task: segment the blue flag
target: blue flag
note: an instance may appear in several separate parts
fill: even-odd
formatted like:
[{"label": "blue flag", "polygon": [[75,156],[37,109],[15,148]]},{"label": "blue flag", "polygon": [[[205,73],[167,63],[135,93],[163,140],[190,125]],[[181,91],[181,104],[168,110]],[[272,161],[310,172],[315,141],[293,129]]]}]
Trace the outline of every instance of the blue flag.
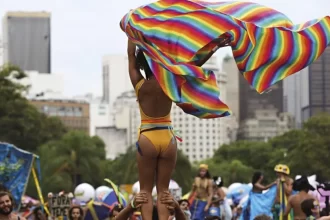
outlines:
[{"label": "blue flag", "polygon": [[253,220],[256,216],[261,215],[266,215],[270,217],[273,217],[272,212],[271,210],[275,200],[277,192],[277,186],[275,185],[270,188],[267,192],[263,193],[253,193],[251,190],[249,194],[249,199],[242,205],[243,207],[243,213],[240,217],[240,220]]},{"label": "blue flag", "polygon": [[16,204],[18,204],[17,210],[21,203],[21,199],[25,191],[29,176],[32,166],[34,154],[19,149],[12,145],[4,143],[0,143],[0,183],[9,190],[12,194],[14,198]]}]

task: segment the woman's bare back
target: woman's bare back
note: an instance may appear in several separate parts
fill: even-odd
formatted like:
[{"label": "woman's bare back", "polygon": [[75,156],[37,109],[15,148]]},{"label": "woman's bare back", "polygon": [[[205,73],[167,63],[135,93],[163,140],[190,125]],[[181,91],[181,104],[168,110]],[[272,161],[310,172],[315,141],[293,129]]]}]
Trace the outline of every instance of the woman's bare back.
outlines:
[{"label": "woman's bare back", "polygon": [[152,79],[150,80],[145,80],[145,81],[141,87],[138,94],[138,100],[141,107],[143,111],[147,116],[152,117],[162,117],[167,115],[170,113],[172,105],[172,101],[166,96],[156,79]]}]

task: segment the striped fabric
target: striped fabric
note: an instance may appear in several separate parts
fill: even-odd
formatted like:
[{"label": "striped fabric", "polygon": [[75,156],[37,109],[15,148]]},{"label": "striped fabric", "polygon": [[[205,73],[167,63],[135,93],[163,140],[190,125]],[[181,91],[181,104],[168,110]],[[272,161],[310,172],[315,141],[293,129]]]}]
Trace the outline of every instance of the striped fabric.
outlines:
[{"label": "striped fabric", "polygon": [[145,52],[150,67],[166,95],[187,113],[202,118],[213,118],[226,116],[230,114],[228,106],[221,101],[219,89],[213,72],[196,66],[196,62],[204,58],[216,47],[220,38],[229,37],[231,41],[230,45],[232,49],[238,68],[248,82],[261,94],[272,85],[288,76],[301,70],[316,60],[330,43],[330,16],[297,25],[295,25],[283,14],[270,8],[249,2],[220,2],[214,3],[192,0],[161,0],[133,10],[124,16],[120,23],[121,28],[134,43]]}]

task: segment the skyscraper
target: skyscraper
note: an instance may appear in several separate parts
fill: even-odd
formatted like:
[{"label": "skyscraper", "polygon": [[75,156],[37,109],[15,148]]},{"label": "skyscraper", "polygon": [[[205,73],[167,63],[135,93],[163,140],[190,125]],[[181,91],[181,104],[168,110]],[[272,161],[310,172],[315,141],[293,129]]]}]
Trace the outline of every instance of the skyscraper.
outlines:
[{"label": "skyscraper", "polygon": [[304,80],[307,84],[308,89],[304,90],[306,94],[305,97],[308,97],[303,101],[302,116],[302,120],[305,121],[311,117],[319,113],[324,112],[330,113],[330,47],[327,48],[320,58],[313,63],[308,68],[309,72]]},{"label": "skyscraper", "polygon": [[128,57],[124,55],[108,55],[103,57],[102,66],[103,64],[103,101],[107,103],[111,106],[118,97],[124,92],[129,91],[133,89],[129,76],[128,69]]},{"label": "skyscraper", "polygon": [[241,122],[249,118],[255,118],[256,110],[265,109],[275,109],[279,112],[283,112],[283,85],[281,81],[272,86],[270,91],[260,94],[251,86],[243,76],[239,76],[239,92],[240,114],[239,112]]},{"label": "skyscraper", "polygon": [[260,94],[253,88],[249,84],[239,71],[234,59],[230,57],[226,57],[223,62],[223,68],[226,73],[227,71],[228,78],[227,85],[228,85],[226,102],[232,111],[234,116],[238,120],[239,127],[237,135],[237,139],[244,140],[265,141],[271,138],[291,129],[292,125],[292,117],[288,114],[284,113],[283,104],[283,83],[279,82],[272,86],[270,91]]},{"label": "skyscraper", "polygon": [[45,12],[8,12],[3,19],[4,62],[5,63],[10,63],[19,67],[23,70],[32,71],[37,71],[43,73],[51,73],[51,33],[50,14]]}]

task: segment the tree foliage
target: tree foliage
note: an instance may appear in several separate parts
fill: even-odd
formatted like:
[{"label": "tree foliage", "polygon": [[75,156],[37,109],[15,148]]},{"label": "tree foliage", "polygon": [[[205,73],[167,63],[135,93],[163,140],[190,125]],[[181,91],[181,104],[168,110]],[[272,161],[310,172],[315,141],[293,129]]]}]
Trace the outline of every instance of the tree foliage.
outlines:
[{"label": "tree foliage", "polygon": [[7,65],[0,70],[0,140],[6,142],[13,144],[25,150],[35,152],[37,147],[45,143],[50,140],[60,138],[67,130],[58,118],[50,117],[38,112],[36,108],[29,104],[28,100],[23,97],[22,93],[28,91],[28,86],[24,86],[18,81],[26,77],[25,73],[15,66]]},{"label": "tree foliage", "polygon": [[[71,131],[62,136],[60,140],[51,141],[46,144],[39,147],[38,152],[40,158],[42,179],[41,185],[44,192],[58,192],[63,190],[67,191],[73,191],[76,186],[81,183],[87,182],[95,186],[103,185],[103,179],[105,178],[105,174],[103,171],[103,166],[105,151],[105,144],[96,137],[91,137],[80,131]],[[35,192],[32,185],[29,189],[31,193],[35,195]],[[30,185],[35,184],[31,180]]]}]

